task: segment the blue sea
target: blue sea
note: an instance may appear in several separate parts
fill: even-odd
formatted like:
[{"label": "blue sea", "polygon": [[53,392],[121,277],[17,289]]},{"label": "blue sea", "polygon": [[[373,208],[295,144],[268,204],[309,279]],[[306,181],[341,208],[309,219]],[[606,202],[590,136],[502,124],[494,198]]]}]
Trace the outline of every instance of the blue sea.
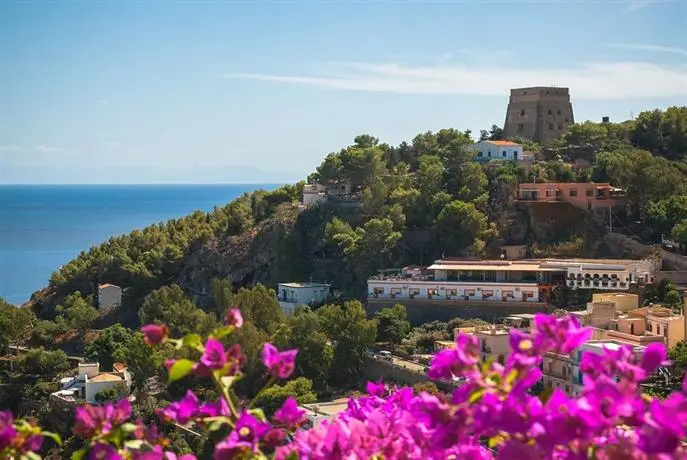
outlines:
[{"label": "blue sea", "polygon": [[0,297],[11,303],[20,304],[26,302],[34,291],[46,286],[52,272],[75,257],[81,251],[115,236],[162,221],[183,216],[197,210],[211,211],[215,206],[222,206],[244,193],[259,189],[273,190],[279,186],[274,184],[224,184],[220,185],[158,185],[0,186]]}]

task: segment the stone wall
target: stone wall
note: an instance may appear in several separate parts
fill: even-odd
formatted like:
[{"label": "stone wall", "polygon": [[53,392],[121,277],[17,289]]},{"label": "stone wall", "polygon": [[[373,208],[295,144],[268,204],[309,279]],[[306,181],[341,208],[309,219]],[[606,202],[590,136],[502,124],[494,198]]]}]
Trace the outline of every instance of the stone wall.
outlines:
[{"label": "stone wall", "polygon": [[494,322],[509,315],[521,313],[532,313],[552,311],[545,303],[535,302],[530,303],[514,302],[511,306],[507,302],[495,301],[465,301],[410,299],[369,299],[365,309],[370,317],[383,308],[399,303],[405,305],[408,315],[408,320],[414,325],[418,325],[436,320],[443,321],[448,321],[454,318],[462,318],[466,319],[479,318],[489,322]]},{"label": "stone wall", "polygon": [[430,380],[425,374],[397,365],[385,360],[366,357],[363,369],[363,376],[368,381],[379,381],[380,379],[384,382],[394,382],[400,384],[412,386],[417,383],[432,381],[441,391],[451,392],[457,385],[448,382],[436,381]]}]

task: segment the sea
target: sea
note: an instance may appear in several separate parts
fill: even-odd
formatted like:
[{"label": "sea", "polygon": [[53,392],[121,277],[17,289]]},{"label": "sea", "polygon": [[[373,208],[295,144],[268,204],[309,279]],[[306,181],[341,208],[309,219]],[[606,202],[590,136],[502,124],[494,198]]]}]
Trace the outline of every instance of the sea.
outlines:
[{"label": "sea", "polygon": [[13,185],[0,185],[0,296],[10,303],[20,305],[28,300],[33,292],[46,286],[51,273],[83,251],[112,237],[162,221],[182,217],[196,210],[210,211],[216,206],[222,206],[244,193],[259,189],[274,190],[282,184],[214,184],[210,185],[48,185],[33,186]]}]

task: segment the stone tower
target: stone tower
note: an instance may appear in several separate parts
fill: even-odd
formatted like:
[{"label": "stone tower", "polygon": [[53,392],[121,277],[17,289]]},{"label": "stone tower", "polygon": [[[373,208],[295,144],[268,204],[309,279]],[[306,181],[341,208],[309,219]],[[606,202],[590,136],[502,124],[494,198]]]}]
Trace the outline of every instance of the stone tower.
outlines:
[{"label": "stone tower", "polygon": [[539,143],[558,138],[567,131],[567,127],[574,122],[573,112],[568,88],[554,87],[530,87],[524,88],[511,89],[509,102],[504,126],[504,130],[506,138],[521,137],[532,139]]}]

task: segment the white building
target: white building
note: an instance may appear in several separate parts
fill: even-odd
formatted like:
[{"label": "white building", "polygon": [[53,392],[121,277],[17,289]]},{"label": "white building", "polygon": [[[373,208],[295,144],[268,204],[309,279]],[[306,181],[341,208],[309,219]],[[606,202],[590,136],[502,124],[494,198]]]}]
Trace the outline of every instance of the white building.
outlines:
[{"label": "white building", "polygon": [[300,407],[305,410],[307,417],[311,426],[317,425],[325,420],[330,420],[338,414],[346,410],[348,406],[348,398],[343,398],[328,402],[321,402],[309,404],[305,404]]},{"label": "white building", "polygon": [[113,366],[113,372],[100,372],[98,362],[95,363],[80,363],[78,366],[78,372],[76,376],[62,379],[60,381],[62,389],[51,394],[51,398],[56,398],[68,402],[75,402],[80,399],[82,399],[89,403],[96,403],[96,395],[104,390],[111,388],[116,388],[121,392],[123,397],[129,394],[131,386],[131,376],[124,364],[116,362]]},{"label": "white building", "polygon": [[572,380],[572,393],[575,395],[579,394],[583,387],[583,374],[580,369],[583,354],[587,352],[598,354],[602,354],[603,350],[606,349],[615,351],[623,347],[630,347],[635,354],[642,354],[645,348],[644,346],[634,346],[621,342],[610,340],[593,340],[585,343],[574,352],[571,356],[571,366],[572,370],[571,374]]},{"label": "white building", "polygon": [[308,207],[321,202],[326,201],[327,197],[326,192],[326,187],[322,185],[318,184],[309,184],[304,186],[302,198],[302,206]]},{"label": "white building", "polygon": [[481,162],[486,162],[494,160],[511,161],[519,161],[524,159],[522,145],[513,142],[500,140],[484,140],[475,143],[473,147],[476,152],[475,160]]},{"label": "white building", "polygon": [[631,285],[649,283],[659,266],[655,261],[645,260],[572,259],[526,259],[522,260],[488,260],[484,261],[438,260],[426,270],[432,275],[380,274],[368,279],[368,299],[410,299],[520,302],[550,302],[552,290],[558,286],[566,285],[573,289],[592,289],[612,291],[627,291]]},{"label": "white building", "polygon": [[122,289],[118,286],[109,283],[105,283],[98,286],[98,304],[99,308],[118,307],[121,305],[122,295]]},{"label": "white building", "polygon": [[322,283],[297,283],[282,283],[278,284],[277,299],[285,315],[291,315],[295,311],[296,307],[303,305],[318,304],[325,302],[330,295],[331,285]]}]

